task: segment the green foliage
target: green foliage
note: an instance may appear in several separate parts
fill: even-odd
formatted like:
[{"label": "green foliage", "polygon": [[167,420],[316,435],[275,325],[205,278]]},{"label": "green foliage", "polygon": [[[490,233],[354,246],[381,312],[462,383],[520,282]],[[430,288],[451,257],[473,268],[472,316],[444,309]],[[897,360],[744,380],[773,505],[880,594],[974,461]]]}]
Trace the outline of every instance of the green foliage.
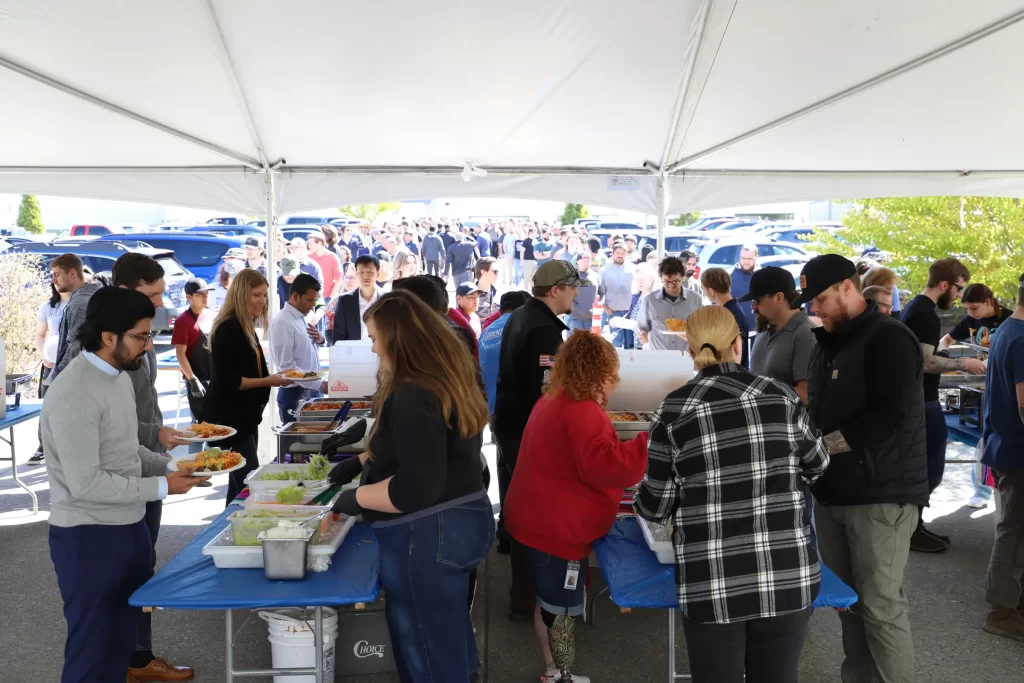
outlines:
[{"label": "green foliage", "polygon": [[671,220],[670,224],[674,226],[685,226],[693,224],[701,218],[701,212],[692,212],[681,214]]},{"label": "green foliage", "polygon": [[958,258],[970,269],[972,282],[986,283],[1001,301],[1008,304],[1014,300],[1019,278],[1024,269],[1024,208],[1018,199],[946,196],[855,200],[853,209],[844,215],[843,222],[848,228],[837,237],[818,230],[814,239],[820,243],[811,247],[822,253],[840,253],[857,259],[865,246],[874,246],[888,254],[885,264],[901,275],[900,289],[914,293],[921,291],[926,284],[928,267],[935,260],[949,256]]},{"label": "green foliage", "polygon": [[41,211],[37,197],[29,194],[30,195],[23,195],[19,209],[16,225],[23,228],[30,233],[40,234],[44,232],[44,225],[42,220]]},{"label": "green foliage", "polygon": [[344,215],[359,219],[363,221],[371,224],[380,216],[384,214],[397,212],[401,209],[401,204],[397,202],[381,202],[377,203],[353,205],[339,208],[339,211]]},{"label": "green foliage", "polygon": [[39,256],[32,254],[8,252],[0,253],[0,300],[17,303],[0,306],[0,339],[5,340],[5,374],[11,374],[36,371],[42,350],[34,348],[34,336],[36,325],[36,315],[42,303],[50,297],[50,288],[46,278],[48,274],[39,266]]},{"label": "green foliage", "polygon": [[567,203],[563,213],[558,219],[562,225],[573,225],[578,218],[585,218],[589,217],[589,211],[586,205]]}]

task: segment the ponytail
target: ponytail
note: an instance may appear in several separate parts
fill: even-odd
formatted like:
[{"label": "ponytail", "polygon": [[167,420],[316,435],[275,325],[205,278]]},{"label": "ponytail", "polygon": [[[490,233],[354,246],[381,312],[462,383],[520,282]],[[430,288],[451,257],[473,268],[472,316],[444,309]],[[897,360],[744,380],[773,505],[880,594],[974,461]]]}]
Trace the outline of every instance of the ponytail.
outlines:
[{"label": "ponytail", "polygon": [[693,313],[687,318],[687,336],[691,349],[698,349],[694,355],[694,368],[699,371],[709,366],[727,362],[738,362],[732,347],[734,341],[739,334],[738,326],[731,312],[719,306],[703,306]]}]

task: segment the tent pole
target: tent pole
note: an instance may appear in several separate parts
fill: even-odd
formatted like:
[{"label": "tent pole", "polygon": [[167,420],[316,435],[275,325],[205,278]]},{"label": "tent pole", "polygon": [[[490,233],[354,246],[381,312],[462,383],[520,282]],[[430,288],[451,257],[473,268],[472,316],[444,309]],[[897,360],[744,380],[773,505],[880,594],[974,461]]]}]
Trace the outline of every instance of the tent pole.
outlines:
[{"label": "tent pole", "polygon": [[659,263],[665,256],[665,230],[667,222],[668,190],[668,174],[659,171],[658,178],[658,187],[657,198],[658,202],[657,227],[657,253]]},{"label": "tent pole", "polygon": [[[276,243],[274,236],[274,184],[273,179],[274,173],[268,167],[265,171],[266,205],[266,217],[265,221],[267,239],[265,252],[267,279],[269,284],[268,289],[268,319],[272,320],[278,311],[279,307],[277,282],[278,278],[278,271],[277,260],[279,256],[275,253]],[[269,403],[270,407],[271,427],[278,427],[278,412],[276,408],[276,392],[280,389],[273,389]],[[275,460],[281,463],[282,453],[277,452],[278,445],[275,441],[274,450]],[[269,350],[270,327],[263,332]]]},{"label": "tent pole", "polygon": [[180,131],[96,97],[32,70],[0,56],[0,67],[19,74],[29,79],[47,86],[111,112],[191,143],[209,151],[255,169],[262,169],[262,164],[256,160],[244,155]]},{"label": "tent pole", "polygon": [[673,173],[706,159],[725,150],[774,130],[817,112],[863,91],[867,90],[970,45],[1019,22],[1024,19],[1024,10],[1019,10],[1013,14],[885,72],[752,130],[678,161],[667,168],[669,173]]}]

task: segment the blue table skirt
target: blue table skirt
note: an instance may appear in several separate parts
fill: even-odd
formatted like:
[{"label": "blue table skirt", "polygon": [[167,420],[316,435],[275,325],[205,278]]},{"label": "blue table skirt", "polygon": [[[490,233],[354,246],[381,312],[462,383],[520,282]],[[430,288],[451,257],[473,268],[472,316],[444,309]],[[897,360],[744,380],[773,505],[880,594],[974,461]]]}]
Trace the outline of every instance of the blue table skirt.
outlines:
[{"label": "blue table skirt", "polygon": [[5,430],[35,417],[38,417],[41,411],[42,405],[41,401],[31,400],[22,400],[18,407],[7,407],[5,417],[0,418],[0,430]]},{"label": "blue table skirt", "polygon": [[[678,607],[675,582],[675,566],[660,564],[655,554],[648,546],[637,521],[633,517],[616,521],[609,533],[594,543],[594,548],[600,567],[609,587],[611,599],[617,606],[629,608],[667,608]],[[821,564],[821,589],[813,603],[813,607],[826,607],[847,608],[857,602],[856,594],[827,568]]]},{"label": "blue table skirt", "polygon": [[945,413],[944,417],[947,428],[948,438],[959,442],[971,447],[976,447],[982,435],[980,430],[970,425],[959,423],[959,413]]},{"label": "blue table skirt", "polygon": [[130,605],[182,609],[233,609],[329,605],[342,605],[373,602],[379,594],[378,548],[372,531],[368,524],[358,523],[353,527],[333,557],[330,568],[324,573],[310,572],[302,581],[275,581],[266,579],[263,569],[219,569],[214,566],[212,558],[201,554],[202,547],[211,540],[228,524],[227,516],[242,507],[235,505],[229,507],[138,590],[130,598]]}]

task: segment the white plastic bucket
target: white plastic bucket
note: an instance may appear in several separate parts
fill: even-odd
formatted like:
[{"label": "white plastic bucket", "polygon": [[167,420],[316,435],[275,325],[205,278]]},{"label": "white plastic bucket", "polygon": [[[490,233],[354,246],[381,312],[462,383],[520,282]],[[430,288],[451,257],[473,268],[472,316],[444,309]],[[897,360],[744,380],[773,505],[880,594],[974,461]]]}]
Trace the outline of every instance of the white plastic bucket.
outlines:
[{"label": "white plastic bucket", "polygon": [[[303,609],[291,609],[259,612],[259,617],[268,622],[269,632],[268,639],[271,645],[272,657],[272,667],[277,668],[302,668],[315,666],[316,655],[315,650],[313,608],[309,608],[303,616]],[[334,682],[335,668],[335,643],[338,631],[338,619],[336,611],[327,607],[323,607],[323,682]],[[274,676],[274,683],[315,683],[315,676]],[[302,622],[302,616],[308,617]]]}]

